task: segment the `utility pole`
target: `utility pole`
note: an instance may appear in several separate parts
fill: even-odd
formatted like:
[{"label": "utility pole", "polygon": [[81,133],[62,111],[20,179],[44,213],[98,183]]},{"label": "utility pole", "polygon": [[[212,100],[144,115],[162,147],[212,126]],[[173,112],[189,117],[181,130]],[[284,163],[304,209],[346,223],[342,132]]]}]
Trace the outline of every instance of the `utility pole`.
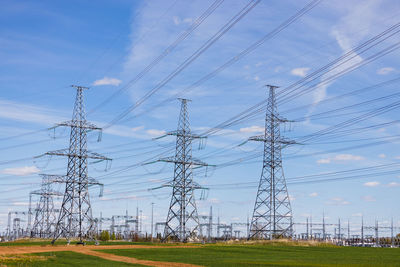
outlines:
[{"label": "utility pole", "polygon": [[251,137],[250,136],[249,141],[259,141],[264,143],[264,150],[262,174],[260,179],[251,222],[249,239],[254,238],[273,239],[279,237],[291,237],[293,233],[292,211],[289,196],[283,171],[281,151],[283,147],[296,143],[281,137],[280,130],[280,125],[289,121],[280,117],[277,110],[275,91],[278,86],[268,85],[269,93],[265,123],[265,128],[264,135]]},{"label": "utility pole", "polygon": [[154,202],[152,202],[151,205],[151,242],[153,242],[153,214],[154,206]]},{"label": "utility pole", "polygon": [[140,230],[139,230],[142,235],[143,235],[142,230],[143,232],[143,221],[142,212],[144,211],[140,210],[140,218],[139,216],[140,222]]},{"label": "utility pole", "polygon": [[220,236],[220,218],[218,213],[217,224],[217,238],[221,237]]},{"label": "utility pole", "polygon": [[306,239],[309,240],[309,221],[307,216],[306,221]]},{"label": "utility pole", "polygon": [[325,242],[326,238],[326,234],[325,221],[325,217],[323,212],[323,239]]},{"label": "utility pole", "polygon": [[375,240],[376,246],[379,246],[379,229],[378,222],[376,219],[375,224]]},{"label": "utility pole", "polygon": [[135,228],[138,238],[139,236],[139,223],[140,225],[139,216],[139,209],[137,205],[136,214],[136,224]]},{"label": "utility pole", "polygon": [[28,222],[27,231],[29,236],[31,235],[32,229],[31,225],[32,211],[32,196],[33,195],[29,194],[29,201],[28,218]]},{"label": "utility pole", "polygon": [[347,226],[348,233],[347,234],[348,242],[350,242],[350,223],[348,218],[348,228]]},{"label": "utility pole", "polygon": [[362,217],[361,220],[362,218],[361,227],[361,239],[362,247],[364,247],[364,230],[363,215]]},{"label": "utility pole", "polygon": [[394,232],[393,229],[394,231],[393,226],[393,216],[391,219],[391,247],[394,247]]},{"label": "utility pole", "polygon": [[78,236],[79,240],[79,244],[84,244],[83,240],[85,237],[94,238],[94,232],[95,228],[90,201],[89,192],[89,186],[94,185],[103,185],[88,176],[88,159],[103,160],[111,160],[99,154],[87,151],[87,133],[90,131],[102,131],[100,128],[86,121],[86,116],[83,97],[83,92],[87,87],[73,85],[77,92],[73,111],[72,120],[57,125],[70,128],[70,141],[69,148],[55,151],[47,152],[46,155],[57,156],[64,156],[68,158],[67,174],[61,176],[49,175],[47,176],[53,178],[53,182],[65,183],[65,191],[60,211],[55,229],[53,243],[61,236],[66,237],[69,243],[71,238]]},{"label": "utility pole", "polygon": [[205,189],[193,181],[193,166],[207,166],[209,165],[192,157],[192,141],[203,137],[191,133],[187,107],[188,99],[179,99],[181,102],[180,117],[179,115],[178,130],[167,133],[167,135],[176,136],[176,152],[174,157],[165,158],[159,160],[165,162],[174,163],[174,178],[172,182],[161,187],[172,187],[172,195],[164,231],[164,242],[170,237],[181,242],[187,242],[189,237],[196,234],[200,227],[198,213],[195,200],[194,191],[197,189]]},{"label": "utility pole", "polygon": [[212,206],[210,206],[209,220],[208,233],[208,239],[210,242],[212,237],[212,233],[213,217]]},{"label": "utility pole", "polygon": [[102,216],[102,212],[100,212],[99,227],[99,232],[101,235],[102,231],[102,223],[103,219]]},{"label": "utility pole", "polygon": [[246,236],[248,237],[250,233],[250,226],[249,217],[249,213],[247,213],[247,217],[246,228]]}]

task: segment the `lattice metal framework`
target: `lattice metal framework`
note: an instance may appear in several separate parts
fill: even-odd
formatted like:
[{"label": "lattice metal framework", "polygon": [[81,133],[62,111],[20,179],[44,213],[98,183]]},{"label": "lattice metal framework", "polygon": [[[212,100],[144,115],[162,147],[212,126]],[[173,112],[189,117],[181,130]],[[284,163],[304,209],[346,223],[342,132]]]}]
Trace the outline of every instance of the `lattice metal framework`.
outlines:
[{"label": "lattice metal framework", "polygon": [[87,151],[87,133],[90,131],[102,131],[100,128],[86,121],[86,117],[83,96],[83,90],[88,89],[87,87],[77,86],[74,85],[77,91],[72,120],[59,124],[58,126],[70,127],[70,141],[69,148],[45,153],[49,155],[64,156],[68,158],[67,174],[63,176],[52,175],[54,182],[58,182],[65,183],[65,191],[59,215],[57,220],[53,243],[60,237],[64,237],[68,240],[77,236],[81,244],[85,238],[91,239],[94,238],[96,224],[93,219],[89,195],[89,186],[95,184],[100,184],[94,179],[88,177],[88,159],[105,160],[111,160],[99,154]]},{"label": "lattice metal framework", "polygon": [[160,160],[167,162],[174,163],[174,177],[173,182],[163,186],[171,186],[173,190],[170,204],[164,231],[164,240],[170,238],[179,240],[181,242],[187,242],[190,237],[195,237],[199,229],[199,220],[194,193],[195,189],[204,189],[193,181],[193,166],[208,166],[207,164],[192,157],[192,141],[201,137],[191,133],[187,107],[188,99],[179,99],[181,102],[181,107],[177,131],[167,133],[176,137],[176,150],[175,157],[165,158]]},{"label": "lattice metal framework", "polygon": [[41,189],[33,191],[29,194],[40,196],[37,206],[34,212],[35,216],[34,221],[31,232],[31,237],[47,238],[51,238],[55,230],[55,228],[57,217],[56,213],[60,210],[54,208],[54,204],[53,197],[60,197],[64,195],[60,192],[54,191],[51,187],[52,183],[46,175],[42,175],[42,180]]},{"label": "lattice metal framework", "polygon": [[249,238],[272,239],[282,237],[288,237],[292,236],[293,227],[292,216],[292,211],[289,196],[283,171],[281,149],[285,146],[296,143],[281,137],[280,131],[280,124],[288,121],[280,117],[277,110],[275,92],[276,86],[268,85],[269,91],[265,123],[265,130],[264,135],[251,137],[248,139],[251,141],[259,141],[264,143],[264,147],[263,166],[254,208],[250,229]]}]

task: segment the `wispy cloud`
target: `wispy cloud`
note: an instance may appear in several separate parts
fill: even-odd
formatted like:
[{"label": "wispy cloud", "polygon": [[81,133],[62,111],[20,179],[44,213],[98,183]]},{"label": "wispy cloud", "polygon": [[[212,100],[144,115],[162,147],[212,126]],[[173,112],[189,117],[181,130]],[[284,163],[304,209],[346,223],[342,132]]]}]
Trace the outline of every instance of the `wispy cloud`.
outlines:
[{"label": "wispy cloud", "polygon": [[333,197],[335,198],[331,198],[327,203],[327,204],[332,205],[349,205],[350,203],[349,201],[342,199],[344,198],[338,197]]},{"label": "wispy cloud", "polygon": [[114,78],[104,77],[104,78],[97,80],[93,82],[93,86],[97,86],[108,85],[116,86],[120,85],[122,81],[116,78]]},{"label": "wispy cloud", "polygon": [[153,137],[156,137],[161,136],[167,133],[165,132],[167,131],[154,129],[148,129],[150,130],[146,130],[146,133]]},{"label": "wispy cloud", "polygon": [[332,162],[339,162],[356,161],[360,161],[365,159],[364,157],[356,155],[348,154],[338,154],[337,156],[321,159],[317,160],[317,163],[320,164],[328,164]]},{"label": "wispy cloud", "polygon": [[[354,8],[347,9],[345,14],[339,22],[331,28],[330,34],[336,41],[338,45],[343,52],[351,51],[369,32],[361,30],[366,27],[370,27],[377,18],[376,7],[379,1],[369,0],[362,3],[354,3]],[[321,76],[321,80],[324,80],[343,71],[353,65],[363,61],[362,57],[356,53],[352,53],[350,60],[340,65],[336,64],[331,67],[331,71]],[[334,81],[326,83],[320,83],[317,90],[314,91],[313,96],[313,103],[315,105],[311,107],[308,114],[309,115],[313,112],[317,104],[326,98],[327,94],[327,89]]]},{"label": "wispy cloud", "polygon": [[10,175],[21,176],[25,176],[37,173],[41,172],[40,171],[36,166],[22,166],[24,167],[8,168],[4,169],[0,171],[0,173]]},{"label": "wispy cloud", "polygon": [[295,76],[301,77],[305,77],[309,71],[311,69],[307,67],[303,67],[301,68],[296,68],[291,70],[291,74]]},{"label": "wispy cloud", "polygon": [[264,132],[265,129],[263,127],[257,126],[252,126],[248,127],[240,128],[240,132],[247,133],[259,133]]},{"label": "wispy cloud", "polygon": [[368,182],[364,183],[364,186],[369,187],[376,187],[380,185],[380,182],[374,181],[370,181],[372,182]]},{"label": "wispy cloud", "polygon": [[376,200],[373,196],[367,195],[368,196],[363,196],[362,199],[366,202],[375,202]]},{"label": "wispy cloud", "polygon": [[387,187],[399,187],[400,185],[400,183],[396,182],[389,182],[391,183],[387,184]]},{"label": "wispy cloud", "polygon": [[58,111],[43,107],[35,105],[27,104],[22,103],[13,101],[3,100],[0,99],[0,117],[6,119],[34,123],[44,125],[53,125],[58,122],[66,120],[66,117],[61,116],[53,115],[59,113]]},{"label": "wispy cloud", "polygon": [[392,73],[394,70],[395,72],[395,69],[391,67],[383,67],[385,68],[381,68],[377,70],[377,74],[382,75],[386,75]]}]

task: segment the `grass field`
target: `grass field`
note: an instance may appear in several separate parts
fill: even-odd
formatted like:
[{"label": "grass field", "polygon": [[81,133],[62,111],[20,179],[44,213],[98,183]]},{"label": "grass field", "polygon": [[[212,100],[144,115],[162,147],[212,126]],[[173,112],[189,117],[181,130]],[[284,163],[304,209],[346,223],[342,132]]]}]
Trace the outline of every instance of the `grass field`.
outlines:
[{"label": "grass field", "polygon": [[207,266],[313,266],[400,266],[400,249],[390,248],[370,248],[348,247],[310,246],[267,245],[206,245],[198,248],[176,248],[150,249],[104,250],[101,252],[111,253],[122,256],[133,257],[139,259],[188,263]]},{"label": "grass field", "polygon": [[[84,248],[103,255],[98,255],[82,252],[83,248],[79,246],[68,246],[76,251],[60,251],[35,253],[14,255],[6,255],[0,256],[0,266],[110,266],[144,266],[145,261],[159,262],[158,266],[164,266],[162,262],[194,264],[205,266],[396,266],[400,266],[400,248],[372,248],[350,247],[339,247],[323,244],[312,244],[284,243],[238,244],[227,244],[223,243],[202,245],[194,244],[184,247],[169,247],[177,244],[160,244],[156,247],[150,247],[142,245],[156,245],[149,243],[115,242],[102,242],[102,245],[137,245],[137,248],[133,246],[105,247],[101,249],[94,246]],[[12,247],[18,246],[33,247],[43,242],[14,242]],[[145,266],[152,266],[151,262]]]},{"label": "grass field", "polygon": [[132,264],[107,260],[99,258],[94,256],[86,255],[78,253],[65,251],[67,252],[55,252],[18,255],[14,256],[0,257],[0,266],[4,265],[7,266],[27,266],[42,267],[65,266],[90,266],[103,267],[114,266],[118,267],[137,266],[144,266],[142,265]]}]

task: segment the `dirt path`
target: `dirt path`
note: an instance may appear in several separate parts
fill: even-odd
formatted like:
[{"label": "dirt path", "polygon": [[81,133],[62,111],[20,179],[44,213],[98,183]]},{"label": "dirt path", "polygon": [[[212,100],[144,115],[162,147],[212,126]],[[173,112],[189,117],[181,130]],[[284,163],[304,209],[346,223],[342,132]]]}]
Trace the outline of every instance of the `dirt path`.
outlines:
[{"label": "dirt path", "polygon": [[94,250],[113,249],[132,249],[136,248],[145,249],[152,249],[175,248],[183,248],[188,247],[192,248],[195,246],[156,246],[134,245],[124,245],[102,246],[78,246],[72,245],[70,246],[25,246],[27,247],[10,246],[0,247],[0,256],[9,255],[21,254],[34,253],[49,252],[68,251],[94,256],[113,261],[116,261],[128,263],[139,264],[149,266],[155,266],[159,267],[163,266],[170,267],[189,267],[200,266],[196,265],[181,263],[169,262],[142,260],[134,258],[122,256],[96,251]]}]

